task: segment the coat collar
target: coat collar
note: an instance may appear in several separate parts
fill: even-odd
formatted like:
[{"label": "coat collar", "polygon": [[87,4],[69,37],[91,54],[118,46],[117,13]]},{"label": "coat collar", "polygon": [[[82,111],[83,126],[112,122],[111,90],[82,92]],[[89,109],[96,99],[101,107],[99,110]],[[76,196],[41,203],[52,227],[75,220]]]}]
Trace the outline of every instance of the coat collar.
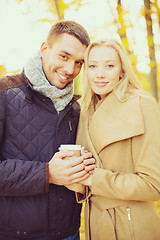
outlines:
[{"label": "coat collar", "polygon": [[136,96],[123,103],[118,100],[114,93],[110,93],[103,102],[94,113],[89,126],[88,133],[97,153],[98,153],[106,146],[112,143],[130,138],[134,136],[140,135],[144,133],[144,124],[143,117],[140,104],[140,97]]}]

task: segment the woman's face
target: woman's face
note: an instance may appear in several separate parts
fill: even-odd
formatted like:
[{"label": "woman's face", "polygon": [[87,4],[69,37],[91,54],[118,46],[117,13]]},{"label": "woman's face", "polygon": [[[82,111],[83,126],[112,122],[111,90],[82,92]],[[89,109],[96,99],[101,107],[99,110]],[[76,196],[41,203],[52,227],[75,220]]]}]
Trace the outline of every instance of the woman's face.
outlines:
[{"label": "woman's face", "polygon": [[122,74],[122,67],[120,58],[117,52],[113,48],[104,46],[94,46],[90,51],[88,61],[88,74],[87,74],[90,86],[93,92],[103,97],[107,94],[112,91],[115,86],[118,82],[120,77]]}]

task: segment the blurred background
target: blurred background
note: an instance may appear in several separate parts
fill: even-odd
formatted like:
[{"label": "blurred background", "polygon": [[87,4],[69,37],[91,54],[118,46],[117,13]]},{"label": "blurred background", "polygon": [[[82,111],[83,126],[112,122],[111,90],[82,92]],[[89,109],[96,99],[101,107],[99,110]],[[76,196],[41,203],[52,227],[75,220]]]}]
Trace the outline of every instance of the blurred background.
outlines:
[{"label": "blurred background", "polygon": [[[0,76],[13,74],[21,72],[23,67],[26,62],[39,48],[42,42],[45,41],[47,34],[52,24],[58,20],[73,20],[84,26],[88,32],[92,41],[113,36],[121,41],[128,53],[132,65],[142,84],[144,89],[157,99],[160,102],[160,0],[79,0],[0,0]],[[81,93],[81,75],[75,79],[75,89],[76,93]],[[81,235],[84,240],[84,223],[82,219]],[[160,209],[159,202],[156,202],[157,208]]]},{"label": "blurred background", "polygon": [[[113,35],[116,38],[120,39],[128,52],[131,63],[134,69],[142,82],[144,89],[150,93],[159,101],[160,95],[160,0],[137,0],[133,1],[123,0],[0,0],[0,76],[8,74],[19,73],[30,56],[35,53],[40,46],[41,42],[45,40],[47,34],[51,26],[55,21],[63,19],[76,21],[81,24],[87,29],[92,41]],[[75,83],[76,92],[81,93],[79,76]]]}]

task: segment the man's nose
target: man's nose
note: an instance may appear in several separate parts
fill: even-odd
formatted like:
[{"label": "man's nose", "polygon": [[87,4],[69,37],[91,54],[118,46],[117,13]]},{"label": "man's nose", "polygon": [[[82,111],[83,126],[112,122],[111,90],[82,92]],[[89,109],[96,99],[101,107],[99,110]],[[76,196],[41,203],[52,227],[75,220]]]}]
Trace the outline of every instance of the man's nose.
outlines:
[{"label": "man's nose", "polygon": [[74,72],[75,65],[74,62],[69,61],[69,63],[68,61],[65,65],[65,73],[68,75],[72,75]]}]

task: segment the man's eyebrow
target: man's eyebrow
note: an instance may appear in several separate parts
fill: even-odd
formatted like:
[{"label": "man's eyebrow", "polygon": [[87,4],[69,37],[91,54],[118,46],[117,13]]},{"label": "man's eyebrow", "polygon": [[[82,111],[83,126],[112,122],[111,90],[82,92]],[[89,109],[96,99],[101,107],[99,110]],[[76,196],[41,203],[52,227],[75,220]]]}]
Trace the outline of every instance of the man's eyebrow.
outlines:
[{"label": "man's eyebrow", "polygon": [[84,59],[81,59],[77,61],[80,61],[78,62],[84,63]]},{"label": "man's eyebrow", "polygon": [[[61,53],[63,53],[69,56],[72,56],[72,54],[64,50],[62,50]],[[83,63],[84,63],[84,59],[78,59],[80,60],[76,60]]]},{"label": "man's eyebrow", "polygon": [[61,52],[69,56],[72,56],[72,54],[64,50],[61,51]]}]

